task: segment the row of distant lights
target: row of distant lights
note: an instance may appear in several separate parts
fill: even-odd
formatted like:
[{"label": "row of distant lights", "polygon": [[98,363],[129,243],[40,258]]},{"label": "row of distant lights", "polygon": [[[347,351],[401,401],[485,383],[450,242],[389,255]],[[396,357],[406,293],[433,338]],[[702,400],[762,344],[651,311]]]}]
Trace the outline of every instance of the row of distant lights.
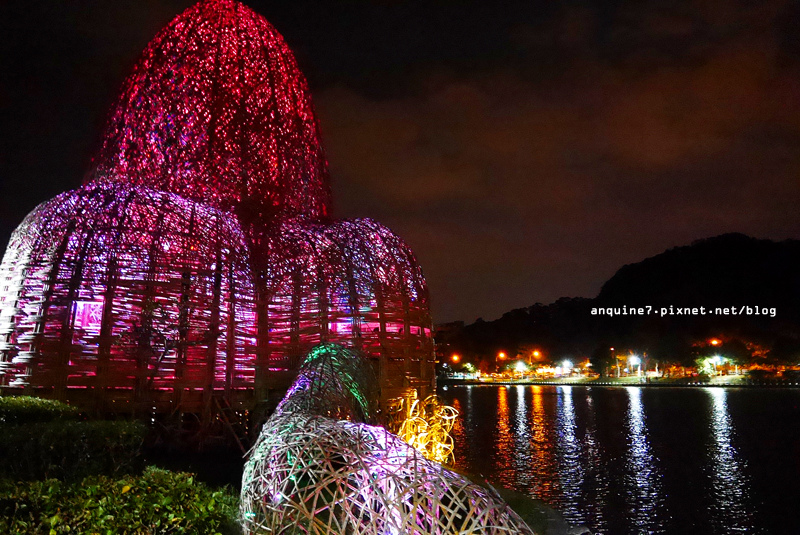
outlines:
[{"label": "row of distant lights", "polygon": [[[628,358],[631,365],[639,365],[641,361],[640,357],[633,355]],[[459,363],[461,358],[459,354],[453,354],[451,357],[451,361],[455,364]],[[573,363],[569,360],[563,360],[562,366],[566,368],[571,368]],[[497,356],[498,360],[505,360],[508,356],[503,352],[499,352]],[[711,339],[710,344],[717,347],[721,342],[717,339]],[[541,352],[538,350],[534,350],[532,354],[537,359],[541,356]],[[719,364],[722,360],[719,355],[715,355],[714,358],[715,363]],[[614,351],[615,347],[611,347],[610,350]],[[524,365],[521,361],[518,365],[520,364]]]},{"label": "row of distant lights", "polygon": [[[800,386],[800,383],[776,383],[758,382],[757,385],[794,386]],[[516,364],[515,371],[522,373],[528,370],[527,366],[521,361]],[[640,357],[633,355],[628,358],[629,363],[635,366],[641,363]],[[570,360],[564,360],[562,364],[562,368],[571,370],[573,365]],[[455,364],[460,363],[461,357],[457,354],[451,355],[451,361]],[[715,355],[711,358],[715,364],[719,364],[724,360],[719,355]],[[593,385],[603,385],[618,386],[620,383],[594,382]],[[718,339],[712,339],[708,342],[713,346],[719,346],[722,342]],[[503,352],[499,352],[497,356],[498,360],[505,360],[508,356]],[[684,383],[687,385],[707,385],[706,383],[696,382]],[[531,354],[537,358],[542,355],[540,351],[536,350]],[[729,384],[721,384],[720,386],[732,386]],[[614,351],[614,346],[609,350]],[[579,385],[584,383],[575,383]]]},{"label": "row of distant lights", "polygon": [[[516,364],[516,371],[523,372],[528,370],[527,366],[521,361]],[[461,359],[460,355],[454,353],[451,357],[451,361],[455,364],[459,363]],[[562,364],[563,368],[572,369],[572,362],[569,360],[564,360]],[[497,360],[505,360],[508,356],[503,352],[499,352],[497,356]],[[535,350],[532,354],[537,359],[541,356],[541,352],[539,350]]]}]

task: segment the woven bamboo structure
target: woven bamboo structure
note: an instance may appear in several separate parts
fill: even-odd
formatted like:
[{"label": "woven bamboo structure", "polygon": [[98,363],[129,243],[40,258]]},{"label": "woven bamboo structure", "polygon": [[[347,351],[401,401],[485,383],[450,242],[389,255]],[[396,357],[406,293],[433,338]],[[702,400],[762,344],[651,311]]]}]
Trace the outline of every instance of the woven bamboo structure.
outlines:
[{"label": "woven bamboo structure", "polygon": [[428,391],[433,387],[433,348],[427,286],[410,248],[390,230],[371,219],[333,220],[330,213],[331,195],[326,161],[307,84],[283,38],[264,18],[234,0],[204,0],[178,16],[149,43],[113,107],[102,147],[85,184],[37,207],[14,232],[0,267],[0,386],[4,393],[27,393],[69,401],[107,411],[189,412],[209,414],[215,406],[244,412],[290,384],[305,353],[317,343],[334,342],[360,350],[375,368],[384,397],[393,397],[408,387]]},{"label": "woven bamboo structure", "polygon": [[313,349],[305,361],[296,380],[275,412],[263,427],[259,439],[249,456],[243,476],[241,499],[241,519],[247,535],[280,533],[377,535],[396,534],[421,535],[470,534],[493,535],[502,534],[533,535],[533,530],[492,491],[474,484],[460,475],[424,458],[422,454],[383,428],[366,424],[371,416],[368,371],[364,369],[363,360],[352,352],[331,343]]}]

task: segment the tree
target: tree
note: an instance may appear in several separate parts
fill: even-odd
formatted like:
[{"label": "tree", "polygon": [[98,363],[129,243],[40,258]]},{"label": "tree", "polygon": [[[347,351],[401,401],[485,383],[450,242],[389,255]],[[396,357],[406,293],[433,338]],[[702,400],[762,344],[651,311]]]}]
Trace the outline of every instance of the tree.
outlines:
[{"label": "tree", "polygon": [[601,375],[606,377],[610,375],[609,370],[614,364],[614,351],[606,344],[602,344],[595,349],[590,358],[591,366],[593,370]]}]

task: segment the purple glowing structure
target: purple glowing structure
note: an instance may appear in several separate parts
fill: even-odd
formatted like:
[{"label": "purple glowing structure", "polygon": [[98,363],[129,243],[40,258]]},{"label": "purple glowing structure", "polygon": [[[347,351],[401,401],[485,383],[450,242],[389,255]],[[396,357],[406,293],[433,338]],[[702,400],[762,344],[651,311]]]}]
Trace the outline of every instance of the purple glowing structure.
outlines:
[{"label": "purple glowing structure", "polygon": [[90,175],[83,186],[36,207],[14,232],[0,267],[0,388],[7,393],[28,393],[91,406],[99,410],[211,413],[213,408],[250,409],[274,391],[288,388],[302,357],[316,343],[335,342],[358,350],[376,367],[384,399],[408,387],[428,391],[433,385],[433,346],[426,282],[409,247],[387,228],[370,219],[332,220],[328,171],[307,84],[282,36],[262,17],[235,0],[204,0],[177,17],[148,45],[113,107],[103,144]]},{"label": "purple glowing structure", "polygon": [[255,445],[249,454],[243,475],[240,505],[241,521],[246,535],[269,533],[388,535],[392,534],[443,535],[466,534],[504,535],[535,535],[529,526],[493,491],[475,484],[463,476],[425,458],[419,452],[385,429],[367,423],[372,417],[369,401],[369,373],[352,352],[331,343],[313,348],[304,362],[296,380],[274,413],[265,424]]}]

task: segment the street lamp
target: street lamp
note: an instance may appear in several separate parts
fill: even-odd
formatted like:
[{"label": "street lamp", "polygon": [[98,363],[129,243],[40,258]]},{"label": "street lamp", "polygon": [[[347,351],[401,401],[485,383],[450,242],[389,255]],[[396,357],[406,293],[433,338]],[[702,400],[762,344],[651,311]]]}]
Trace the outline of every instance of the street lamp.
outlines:
[{"label": "street lamp", "polygon": [[721,363],[722,358],[718,355],[714,355],[711,360],[712,363],[714,368],[714,374],[716,377],[718,373],[717,369],[717,365]]},{"label": "street lamp", "polygon": [[451,361],[454,363],[458,363],[460,360],[460,356],[457,354],[453,354],[451,357]]},{"label": "street lamp", "polygon": [[613,361],[616,366],[617,372],[617,378],[619,378],[621,374],[619,361],[615,352],[615,348],[611,347],[610,349],[612,358],[612,363]]},{"label": "street lamp", "polygon": [[641,359],[637,356],[634,355],[629,358],[629,363],[632,365],[636,365],[637,367],[637,376],[641,377]]},{"label": "street lamp", "polygon": [[495,367],[498,372],[500,371],[500,368],[498,364],[498,360],[503,360],[507,357],[505,353],[501,351],[500,353],[499,351],[495,360]]}]

